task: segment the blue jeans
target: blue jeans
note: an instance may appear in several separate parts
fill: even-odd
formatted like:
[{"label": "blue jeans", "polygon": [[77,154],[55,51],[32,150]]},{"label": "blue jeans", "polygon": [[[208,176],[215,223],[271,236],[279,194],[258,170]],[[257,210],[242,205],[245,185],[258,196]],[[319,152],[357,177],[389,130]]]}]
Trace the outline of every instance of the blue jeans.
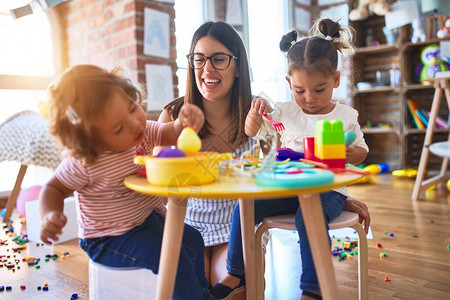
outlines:
[{"label": "blue jeans", "polygon": [[[300,290],[316,291],[320,291],[319,285],[314,265],[304,222],[298,197],[292,197],[288,198],[263,200],[255,200],[255,224],[259,224],[263,218],[271,216],[296,213],[295,222],[298,232],[300,240],[300,249],[302,264],[302,273],[300,283]],[[244,274],[243,252],[242,245],[241,225],[239,207],[238,205],[233,213],[228,250],[227,265],[227,269],[229,274],[239,277]],[[320,194],[321,201],[327,229],[328,231],[328,223],[339,215],[343,210],[345,203],[347,197],[337,192],[334,191]]]},{"label": "blue jeans", "polygon": [[[80,246],[94,262],[112,267],[134,267],[150,269],[153,273],[157,274],[159,265],[162,243],[162,239],[165,217],[159,214],[154,212],[140,225],[120,236],[110,236],[86,239],[80,239]],[[174,290],[173,299],[214,299],[209,294],[207,290],[207,281],[205,273],[204,256],[205,249],[202,237],[198,231],[188,225],[184,225],[184,230],[178,266]]]}]

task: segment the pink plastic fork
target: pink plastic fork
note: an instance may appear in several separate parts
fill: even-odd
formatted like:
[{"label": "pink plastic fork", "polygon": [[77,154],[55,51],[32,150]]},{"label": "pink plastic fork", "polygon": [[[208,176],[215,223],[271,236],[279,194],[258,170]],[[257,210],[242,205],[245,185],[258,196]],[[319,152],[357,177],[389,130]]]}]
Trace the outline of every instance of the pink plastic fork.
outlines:
[{"label": "pink plastic fork", "polygon": [[274,128],[276,132],[284,131],[285,129],[284,125],[280,122],[272,120],[266,113],[261,114],[267,119]]}]

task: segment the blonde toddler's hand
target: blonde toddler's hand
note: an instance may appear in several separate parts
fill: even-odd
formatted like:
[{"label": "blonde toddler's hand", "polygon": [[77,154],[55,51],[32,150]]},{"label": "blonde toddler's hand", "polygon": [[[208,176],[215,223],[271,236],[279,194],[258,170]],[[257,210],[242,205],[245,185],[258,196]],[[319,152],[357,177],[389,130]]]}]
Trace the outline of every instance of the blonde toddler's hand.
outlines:
[{"label": "blonde toddler's hand", "polygon": [[192,127],[196,132],[200,131],[204,123],[204,116],[203,112],[200,108],[195,105],[187,103],[185,104],[184,104],[180,110],[179,116],[181,123],[183,127]]},{"label": "blonde toddler's hand", "polygon": [[43,242],[47,244],[52,244],[52,241],[58,241],[58,237],[62,232],[62,228],[66,225],[67,221],[67,217],[61,212],[57,211],[52,211],[45,216],[42,221],[41,232],[40,237]]},{"label": "blonde toddler's hand", "polygon": [[273,111],[269,103],[266,99],[260,98],[256,98],[252,101],[251,106],[251,113],[252,113],[259,116],[265,113],[269,113]]}]

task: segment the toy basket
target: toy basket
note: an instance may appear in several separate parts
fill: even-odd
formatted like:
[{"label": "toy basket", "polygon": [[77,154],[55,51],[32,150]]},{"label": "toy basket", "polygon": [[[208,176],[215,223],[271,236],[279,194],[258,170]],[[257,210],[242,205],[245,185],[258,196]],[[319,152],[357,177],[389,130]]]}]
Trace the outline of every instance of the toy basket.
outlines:
[{"label": "toy basket", "polygon": [[216,152],[200,152],[195,154],[191,154],[186,157],[169,157],[169,158],[150,156],[136,156],[134,160],[135,164],[145,165],[146,169],[147,179],[150,184],[160,186],[178,186],[199,185],[213,182],[219,177],[219,161],[230,158],[231,154],[230,153],[220,154]]}]

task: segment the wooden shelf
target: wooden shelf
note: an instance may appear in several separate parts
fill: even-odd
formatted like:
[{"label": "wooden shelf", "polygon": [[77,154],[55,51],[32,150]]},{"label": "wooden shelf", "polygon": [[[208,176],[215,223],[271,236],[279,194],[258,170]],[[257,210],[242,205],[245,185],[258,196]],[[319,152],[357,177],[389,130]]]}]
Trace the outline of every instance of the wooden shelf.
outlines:
[{"label": "wooden shelf", "polygon": [[412,47],[417,47],[426,46],[431,44],[438,43],[442,41],[446,41],[450,40],[449,38],[442,39],[436,38],[428,40],[427,40],[423,42],[411,43],[413,42],[406,42],[402,44],[403,48]]},{"label": "wooden shelf", "polygon": [[399,129],[389,128],[385,128],[373,127],[375,128],[370,128],[362,129],[362,132],[365,134],[375,134],[392,133],[397,133],[397,130]]},{"label": "wooden shelf", "polygon": [[[421,130],[412,128],[410,115],[406,104],[407,98],[412,98],[418,101],[419,107],[429,112],[434,92],[434,85],[424,85],[417,81],[415,70],[419,62],[422,48],[426,46],[450,39],[430,39],[424,42],[413,43],[409,41],[411,32],[411,26],[404,26],[400,28],[397,43],[392,45],[382,44],[378,46],[373,46],[356,48],[352,60],[352,72],[355,84],[352,89],[352,106],[359,111],[359,121],[361,125],[370,123],[374,125],[393,124],[392,128],[385,128],[375,127],[362,129],[367,144],[370,150],[367,158],[364,163],[396,162],[400,168],[419,164],[417,158],[420,154],[426,129]],[[350,23],[359,31],[355,41],[355,45],[365,45],[368,29],[372,31],[374,40],[386,42],[383,30],[385,23],[382,17],[372,16],[363,21]],[[375,87],[364,90],[356,89],[356,82],[374,82],[378,79],[390,83],[390,72],[393,67],[401,72],[400,86],[392,86]],[[440,116],[445,119],[449,116],[448,107],[442,103],[439,109]],[[449,129],[433,129],[434,134],[440,138],[449,133]]]},{"label": "wooden shelf", "polygon": [[398,92],[401,90],[397,87],[389,87],[385,86],[383,87],[375,87],[370,89],[362,90],[355,89],[353,90],[354,94],[374,93],[381,92]]},{"label": "wooden shelf", "polygon": [[374,53],[387,52],[397,50],[399,50],[399,45],[397,44],[392,45],[382,44],[383,45],[376,46],[372,46],[357,48],[355,50],[355,54],[370,54]]},{"label": "wooden shelf", "polygon": [[[426,132],[426,127],[425,129],[421,129],[407,128],[408,129],[404,129],[404,135],[415,134],[425,134]],[[449,129],[438,129],[436,128],[432,130],[434,131],[432,132],[437,133],[448,133],[449,131]]]},{"label": "wooden shelf", "polygon": [[431,85],[413,84],[406,84],[408,85],[404,85],[403,88],[405,91],[412,90],[419,90],[432,89],[434,88],[432,84]]}]

